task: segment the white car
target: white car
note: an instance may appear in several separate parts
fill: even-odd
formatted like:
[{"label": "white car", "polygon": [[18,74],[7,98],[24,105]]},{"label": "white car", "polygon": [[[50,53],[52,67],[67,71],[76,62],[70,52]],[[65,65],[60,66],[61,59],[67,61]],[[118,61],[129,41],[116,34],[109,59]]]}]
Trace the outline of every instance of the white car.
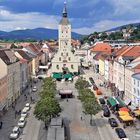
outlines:
[{"label": "white car", "polygon": [[35,85],[32,90],[34,92],[36,92],[37,91],[37,87]]},{"label": "white car", "polygon": [[29,111],[31,107],[30,104],[31,103],[26,103],[24,108],[28,109],[26,110]]},{"label": "white car", "polygon": [[129,140],[129,138],[123,138],[120,140]]},{"label": "white car", "polygon": [[24,107],[21,113],[21,117],[27,117],[28,113],[28,111],[26,107]]},{"label": "white car", "polygon": [[10,135],[10,139],[17,139],[20,133],[20,131],[19,126],[15,126],[13,129],[11,134]]},{"label": "white car", "polygon": [[26,122],[26,121],[25,117],[21,117],[18,122],[18,126],[22,128],[25,126]]}]

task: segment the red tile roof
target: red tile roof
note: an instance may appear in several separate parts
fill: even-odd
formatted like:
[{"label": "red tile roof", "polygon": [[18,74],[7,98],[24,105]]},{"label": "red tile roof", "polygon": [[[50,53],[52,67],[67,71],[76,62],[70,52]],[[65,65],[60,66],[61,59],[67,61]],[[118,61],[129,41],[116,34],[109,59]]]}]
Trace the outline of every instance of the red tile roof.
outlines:
[{"label": "red tile roof", "polygon": [[91,51],[94,52],[101,52],[99,51],[104,52],[111,52],[112,48],[109,44],[105,43],[97,43],[92,49],[91,47]]}]

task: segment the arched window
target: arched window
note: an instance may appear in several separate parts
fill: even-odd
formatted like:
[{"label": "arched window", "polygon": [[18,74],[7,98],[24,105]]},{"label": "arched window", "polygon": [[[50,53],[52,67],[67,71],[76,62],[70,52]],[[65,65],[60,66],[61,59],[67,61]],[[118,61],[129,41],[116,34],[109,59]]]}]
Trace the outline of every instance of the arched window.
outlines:
[{"label": "arched window", "polygon": [[56,65],[56,68],[59,69],[59,65]]},{"label": "arched window", "polygon": [[75,66],[71,65],[71,69],[74,69],[74,67]]}]

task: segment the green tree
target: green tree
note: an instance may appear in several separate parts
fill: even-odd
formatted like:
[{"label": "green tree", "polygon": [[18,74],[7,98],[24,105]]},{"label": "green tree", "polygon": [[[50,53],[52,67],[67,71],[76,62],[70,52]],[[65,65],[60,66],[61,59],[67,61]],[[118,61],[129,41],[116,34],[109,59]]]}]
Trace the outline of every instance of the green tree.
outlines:
[{"label": "green tree", "polygon": [[93,115],[96,115],[101,109],[100,105],[98,104],[100,103],[98,103],[96,98],[86,98],[84,102],[83,103],[84,113],[90,115],[91,116],[90,119],[90,124],[92,124],[92,119]]},{"label": "green tree", "polygon": [[36,104],[34,113],[36,118],[38,118],[38,119],[43,121],[45,124],[45,126],[47,126],[51,118],[56,117],[61,111],[60,105],[59,104],[57,100],[53,98],[49,97],[45,97],[47,98],[43,98]]},{"label": "green tree", "polygon": [[11,49],[15,49],[19,47],[14,44],[11,44],[11,48],[10,46]]},{"label": "green tree", "polygon": [[100,38],[102,39],[100,40],[104,40],[107,39],[108,35],[104,32],[102,32]]},{"label": "green tree", "polygon": [[75,86],[78,90],[83,89],[89,87],[89,82],[85,80],[81,77],[79,78],[78,79],[75,84]]}]

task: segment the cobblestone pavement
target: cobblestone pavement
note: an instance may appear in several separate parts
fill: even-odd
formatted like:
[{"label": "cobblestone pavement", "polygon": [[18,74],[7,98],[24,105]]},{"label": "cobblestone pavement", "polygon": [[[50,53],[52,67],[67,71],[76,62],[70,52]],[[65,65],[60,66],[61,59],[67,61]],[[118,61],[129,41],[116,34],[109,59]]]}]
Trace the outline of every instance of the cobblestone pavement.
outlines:
[{"label": "cobblestone pavement", "polygon": [[[60,103],[63,110],[61,116],[65,118],[70,121],[69,125],[70,129],[70,136],[69,140],[71,139],[72,140],[117,140],[117,138],[115,132],[112,130],[107,121],[107,119],[103,118],[102,118],[100,113],[93,118],[93,123],[91,127],[90,122],[90,116],[83,114],[83,110],[82,108],[81,101],[77,99],[78,93],[74,86],[74,83],[70,83],[66,82],[62,83],[61,82],[57,82],[57,86],[58,90],[61,89],[70,89],[72,90],[74,94],[74,98],[68,100],[68,102],[64,99],[60,99]],[[81,121],[81,117],[82,115],[82,119]]]}]

